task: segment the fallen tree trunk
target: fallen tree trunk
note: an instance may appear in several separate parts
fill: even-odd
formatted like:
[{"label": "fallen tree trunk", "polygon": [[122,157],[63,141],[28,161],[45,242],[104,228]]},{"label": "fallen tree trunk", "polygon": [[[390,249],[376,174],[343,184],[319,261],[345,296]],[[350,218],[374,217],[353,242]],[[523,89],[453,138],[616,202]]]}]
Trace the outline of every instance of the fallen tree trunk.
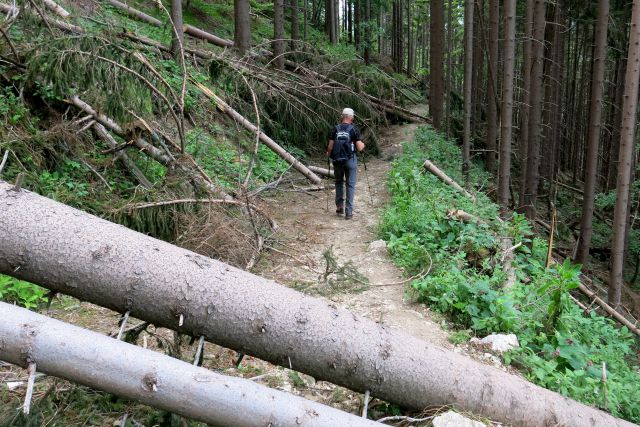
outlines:
[{"label": "fallen tree trunk", "polygon": [[69,17],[70,15],[71,14],[62,7],[52,0],[43,0],[44,3],[46,7],[59,16],[65,19]]},{"label": "fallen tree trunk", "polygon": [[470,193],[461,186],[455,181],[447,175],[440,169],[434,165],[431,161],[425,160],[423,166],[426,170],[430,172],[443,182],[448,185],[454,188],[462,193],[466,196],[475,201],[475,196]]},{"label": "fallen tree trunk", "polygon": [[306,399],[257,384],[250,380],[221,375],[168,356],[46,317],[0,301],[0,359],[24,367],[35,362],[37,371],[130,399],[216,426],[232,426],[263,427],[268,425],[291,426],[296,425],[333,427],[338,426],[375,426],[380,424]]},{"label": "fallen tree trunk", "polygon": [[[38,18],[47,22],[48,24],[53,26],[64,31],[75,33],[85,33],[85,30],[75,25],[56,19],[50,19],[46,17],[42,17],[38,16]],[[13,8],[11,6],[0,2],[0,12],[9,13]],[[30,11],[26,11],[23,7],[22,11],[30,15],[31,16],[35,16]]]},{"label": "fallen tree trunk", "polygon": [[233,47],[233,42],[219,37],[193,26],[186,24],[188,25],[184,25],[184,33],[196,38],[204,40],[217,46],[224,47]]},{"label": "fallen tree trunk", "polygon": [[130,6],[119,1],[115,0],[107,0],[107,3],[120,10],[124,12],[128,15],[145,22],[155,26],[161,27],[164,24],[159,20]]},{"label": "fallen tree trunk", "polygon": [[421,410],[429,406],[451,405],[505,423],[526,426],[564,425],[569,426],[628,426],[632,424],[527,382],[520,378],[363,318],[320,299],[304,295],[271,281],[103,220],[24,190],[15,192],[8,183],[0,184],[0,272],[97,304],[182,333],[205,337],[210,341],[360,392],[370,390],[371,395],[407,407]]},{"label": "fallen tree trunk", "polygon": [[[321,185],[322,179],[304,165],[297,159],[269,137],[264,132],[260,131],[259,134],[259,139],[273,151],[312,182],[317,185]],[[206,96],[216,103],[217,108],[239,123],[248,130],[254,133],[259,132],[258,128],[231,107],[207,87],[198,82],[193,82],[202,92]]]},{"label": "fallen tree trunk", "polygon": [[585,285],[581,283],[578,289],[591,300],[600,306],[604,311],[610,315],[620,323],[628,328],[632,332],[639,336],[640,336],[640,328],[639,328],[631,322],[623,315],[612,307],[599,297],[596,294],[596,293],[588,289]]},{"label": "fallen tree trunk", "polygon": [[[144,188],[150,189],[153,185],[146,177],[144,174],[129,157],[124,150],[118,150],[115,155],[115,158],[120,161],[123,165],[138,181]],[[96,123],[93,128],[100,139],[101,139],[112,149],[117,148],[117,142],[107,131],[102,124]]]},{"label": "fallen tree trunk", "polygon": [[335,176],[334,171],[326,168],[323,168],[315,166],[308,166],[309,169],[314,172],[318,174],[332,178],[336,177]]}]

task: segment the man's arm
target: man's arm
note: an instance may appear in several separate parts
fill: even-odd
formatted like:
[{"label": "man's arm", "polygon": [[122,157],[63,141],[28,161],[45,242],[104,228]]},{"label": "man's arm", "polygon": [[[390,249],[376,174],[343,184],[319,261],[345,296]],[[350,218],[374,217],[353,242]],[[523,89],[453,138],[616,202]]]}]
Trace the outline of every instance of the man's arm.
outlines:
[{"label": "man's arm", "polygon": [[358,152],[362,152],[364,150],[365,146],[365,145],[362,140],[357,140],[355,143],[356,148]]},{"label": "man's arm", "polygon": [[328,142],[327,152],[326,153],[328,158],[330,156],[333,148],[334,140],[332,139],[331,138]]}]

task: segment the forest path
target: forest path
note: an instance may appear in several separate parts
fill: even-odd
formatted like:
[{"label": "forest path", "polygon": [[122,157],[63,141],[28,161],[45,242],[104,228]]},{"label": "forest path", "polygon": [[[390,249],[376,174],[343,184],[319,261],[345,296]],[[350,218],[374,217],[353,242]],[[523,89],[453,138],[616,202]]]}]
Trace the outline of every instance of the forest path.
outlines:
[{"label": "forest path", "polygon": [[[366,175],[363,162],[359,161],[353,220],[347,220],[335,214],[333,179],[324,182],[332,191],[316,192],[286,192],[275,195],[269,205],[279,207],[270,212],[281,228],[276,237],[282,245],[276,246],[280,252],[269,252],[257,269],[257,273],[293,287],[306,288],[321,292],[327,298],[360,315],[393,327],[437,345],[448,348],[454,347],[447,340],[447,332],[441,329],[437,315],[421,304],[413,302],[411,297],[405,294],[407,283],[401,272],[393,263],[385,247],[379,244],[376,232],[383,210],[389,199],[386,183],[391,161],[402,149],[402,142],[413,140],[418,124],[392,125],[380,134],[380,147],[383,154],[377,158],[368,157]],[[369,279],[369,288],[363,292],[332,289],[318,280],[326,266],[322,253],[332,246],[336,261],[341,265],[351,260],[359,272]],[[355,288],[361,286],[357,282],[351,285]],[[417,106],[416,113],[425,108]]]}]

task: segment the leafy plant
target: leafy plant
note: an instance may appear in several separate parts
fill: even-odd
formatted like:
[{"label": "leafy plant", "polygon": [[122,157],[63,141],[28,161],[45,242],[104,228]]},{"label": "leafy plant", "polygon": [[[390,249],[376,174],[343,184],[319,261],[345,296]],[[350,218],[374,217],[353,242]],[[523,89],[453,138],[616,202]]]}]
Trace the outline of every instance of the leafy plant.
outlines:
[{"label": "leafy plant", "polygon": [[0,275],[0,300],[11,303],[15,303],[27,308],[35,308],[46,299],[47,290],[43,288],[25,281],[18,280],[6,275]]},{"label": "leafy plant", "polygon": [[[405,145],[402,156],[394,162],[387,181],[393,201],[385,212],[379,233],[386,240],[394,261],[410,274],[416,274],[431,267],[429,275],[410,284],[420,299],[447,316],[461,331],[453,334],[450,339],[455,342],[463,341],[470,333],[487,334],[494,332],[516,333],[522,347],[507,354],[504,360],[520,368],[531,381],[588,404],[608,410],[613,414],[636,422],[640,421],[640,379],[635,342],[626,328],[617,328],[613,322],[592,312],[587,316],[571,301],[569,291],[579,286],[580,267],[568,262],[545,268],[547,241],[532,237],[532,227],[523,216],[516,214],[507,222],[496,222],[497,206],[480,192],[475,203],[422,171],[422,164],[427,157],[456,180],[461,179],[459,166],[461,158],[457,145],[425,126],[417,132],[416,141]],[[516,283],[507,289],[503,286],[506,280],[500,260],[501,250],[499,236],[509,236],[514,243],[523,243],[515,252]],[[481,219],[480,223],[464,223],[448,216],[447,210],[461,209]],[[472,182],[481,188],[491,178],[477,165],[471,169]],[[602,362],[606,363],[608,380],[605,387],[602,381]]]}]

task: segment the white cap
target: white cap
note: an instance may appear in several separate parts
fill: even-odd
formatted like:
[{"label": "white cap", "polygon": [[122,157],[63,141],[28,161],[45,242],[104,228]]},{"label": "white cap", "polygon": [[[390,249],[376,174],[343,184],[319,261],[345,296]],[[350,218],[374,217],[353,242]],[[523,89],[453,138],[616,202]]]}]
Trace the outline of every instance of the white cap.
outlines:
[{"label": "white cap", "polygon": [[354,117],[355,114],[353,109],[349,108],[344,108],[342,112],[342,113],[343,116],[347,116]]}]

